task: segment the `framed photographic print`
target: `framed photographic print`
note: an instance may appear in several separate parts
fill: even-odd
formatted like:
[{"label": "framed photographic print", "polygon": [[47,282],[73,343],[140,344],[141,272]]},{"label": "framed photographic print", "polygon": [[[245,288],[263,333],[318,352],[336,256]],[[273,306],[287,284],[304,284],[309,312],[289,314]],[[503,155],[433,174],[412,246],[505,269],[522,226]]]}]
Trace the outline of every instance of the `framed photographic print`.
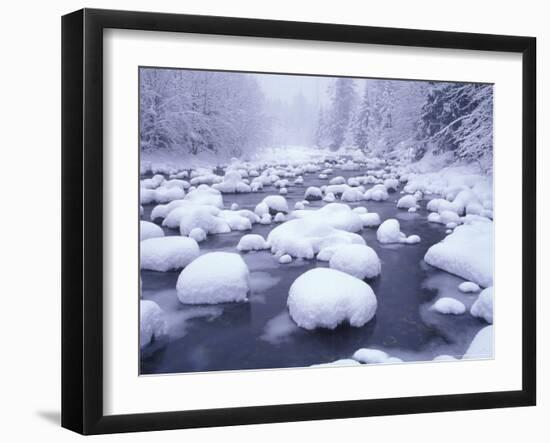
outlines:
[{"label": "framed photographic print", "polygon": [[536,281],[535,78],[536,42],[534,38],[234,18],[84,9],[62,17],[62,159],[63,163],[62,426],[84,434],[108,433],[535,405],[536,397]]}]

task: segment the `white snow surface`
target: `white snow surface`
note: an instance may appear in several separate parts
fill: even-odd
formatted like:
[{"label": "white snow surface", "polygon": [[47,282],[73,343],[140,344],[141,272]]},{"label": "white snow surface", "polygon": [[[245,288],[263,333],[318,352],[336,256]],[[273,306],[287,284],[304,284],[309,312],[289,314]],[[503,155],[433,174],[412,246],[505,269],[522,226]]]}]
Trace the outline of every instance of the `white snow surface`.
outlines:
[{"label": "white snow surface", "polygon": [[360,235],[352,233],[332,227],[325,221],[317,217],[306,217],[288,221],[278,226],[271,231],[267,237],[267,241],[271,246],[271,251],[278,256],[288,254],[293,257],[311,259],[321,250],[329,246],[345,244],[365,244],[364,239]]},{"label": "white snow surface", "polygon": [[239,254],[224,252],[212,252],[200,256],[183,269],[178,278],[176,286],[178,299],[185,304],[211,304],[247,301],[247,297],[250,290],[248,267]]},{"label": "white snow surface", "polygon": [[236,248],[240,251],[254,251],[268,249],[269,247],[265,240],[261,235],[257,234],[249,234],[242,236]]},{"label": "white snow surface", "polygon": [[474,283],[475,282],[465,281],[467,282],[463,282],[458,285],[458,289],[462,292],[466,293],[470,293],[479,292],[480,288],[478,284]]},{"label": "white snow surface", "polygon": [[488,323],[493,324],[493,286],[485,289],[481,292],[476,300],[472,305],[470,309],[471,316],[482,318]]},{"label": "white snow surface", "polygon": [[199,247],[196,241],[187,237],[171,236],[165,237],[157,237],[144,240],[140,242],[140,263],[141,269],[165,272],[172,270],[177,270],[185,267],[199,255]]},{"label": "white snow surface", "polygon": [[148,300],[140,300],[140,347],[143,348],[147,346],[153,339],[157,339],[167,333],[167,325],[163,315],[164,314],[161,308],[154,301]]},{"label": "white snow surface", "polygon": [[357,244],[338,246],[332,255],[329,262],[329,267],[346,273],[362,280],[366,278],[373,278],[377,276],[381,273],[381,262],[376,252],[369,246]]},{"label": "white snow surface", "polygon": [[295,218],[321,221],[335,228],[350,232],[359,232],[363,227],[363,220],[360,214],[353,211],[348,205],[341,203],[329,203],[321,208],[315,209],[296,210],[291,213],[291,217]]},{"label": "white snow surface", "polygon": [[441,314],[445,314],[460,315],[464,313],[466,309],[463,303],[456,299],[451,297],[442,297],[437,300],[429,309],[437,312]]},{"label": "white snow surface", "polygon": [[374,317],[377,307],[377,299],[370,286],[365,282],[340,271],[324,268],[314,268],[299,276],[290,287],[287,303],[291,318],[301,327],[309,330],[317,328],[335,329],[341,323],[346,322],[355,327],[361,327]]},{"label": "white snow surface", "polygon": [[151,222],[140,220],[140,241],[145,240],[149,238],[162,237],[164,236],[164,232],[161,227]]},{"label": "white snow surface", "polygon": [[405,209],[416,208],[417,202],[417,198],[413,195],[405,195],[398,200],[397,204],[397,208],[401,209]]},{"label": "white snow surface", "polygon": [[489,325],[480,330],[476,335],[469,346],[462,359],[467,359],[488,358],[492,357],[493,353],[493,326]]},{"label": "white snow surface", "polygon": [[383,222],[379,227],[377,231],[377,240],[381,243],[387,244],[392,243],[402,243],[406,241],[406,237],[400,230],[400,225],[398,220],[394,219],[388,219]]},{"label": "white snow surface", "polygon": [[426,253],[424,259],[428,264],[476,283],[481,286],[486,287],[493,285],[493,222],[474,222],[470,224],[458,226],[453,232],[440,242],[430,247]]}]

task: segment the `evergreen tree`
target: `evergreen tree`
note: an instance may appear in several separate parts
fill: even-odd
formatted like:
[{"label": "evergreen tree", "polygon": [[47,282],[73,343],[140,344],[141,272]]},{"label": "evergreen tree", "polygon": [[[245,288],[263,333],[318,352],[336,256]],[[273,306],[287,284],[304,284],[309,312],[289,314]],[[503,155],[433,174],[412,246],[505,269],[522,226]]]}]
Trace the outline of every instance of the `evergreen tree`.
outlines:
[{"label": "evergreen tree", "polygon": [[331,90],[331,97],[330,108],[327,125],[327,133],[328,145],[330,149],[335,150],[339,149],[342,145],[346,136],[346,132],[349,128],[353,110],[356,104],[356,92],[354,80],[349,78],[337,78]]}]

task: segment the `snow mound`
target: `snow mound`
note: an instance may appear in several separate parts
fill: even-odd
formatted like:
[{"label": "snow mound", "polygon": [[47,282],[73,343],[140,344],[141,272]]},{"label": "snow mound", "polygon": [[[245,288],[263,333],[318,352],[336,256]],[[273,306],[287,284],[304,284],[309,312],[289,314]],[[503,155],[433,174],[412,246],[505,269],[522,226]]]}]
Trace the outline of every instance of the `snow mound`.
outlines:
[{"label": "snow mound", "polygon": [[458,285],[458,288],[461,292],[468,293],[480,292],[480,287],[476,283],[468,281],[464,282],[463,282]]},{"label": "snow mound", "polygon": [[[262,202],[267,208],[267,212],[271,215],[275,215],[279,212],[285,213],[285,214],[289,212],[287,200],[283,196],[279,195],[271,195],[264,198]],[[259,214],[256,210],[255,213],[261,217],[265,213]]]},{"label": "snow mound", "polygon": [[316,217],[312,218],[306,217],[306,218],[290,220],[278,226],[269,233],[267,240],[271,247],[272,254],[280,255],[288,254],[294,257],[301,258],[312,259],[320,250],[329,246],[345,244],[365,244],[364,240],[361,236],[342,230],[334,228],[324,221]]},{"label": "snow mound", "polygon": [[305,192],[304,195],[304,199],[309,201],[310,200],[320,200],[324,197],[323,196],[321,189],[317,187],[308,187]]},{"label": "snow mound", "polygon": [[413,195],[405,195],[398,200],[397,204],[397,208],[402,209],[407,209],[416,208],[417,202],[417,198]]},{"label": "snow mound", "polygon": [[281,264],[287,264],[292,262],[292,258],[290,255],[286,254],[279,257],[278,262]]},{"label": "snow mound", "polygon": [[185,267],[199,255],[199,247],[196,241],[187,237],[169,236],[163,237],[150,238],[140,242],[140,263],[141,269],[165,272],[172,270],[177,270]]},{"label": "snow mound", "polygon": [[385,186],[380,184],[374,186],[370,189],[365,192],[364,197],[365,200],[382,201],[386,201],[389,197],[388,192]]},{"label": "snow mound", "polygon": [[164,222],[166,222],[175,211],[182,211],[181,214],[179,228],[181,235],[188,235],[194,228],[201,228],[208,234],[218,234],[231,232],[231,228],[227,220],[217,215],[214,215],[209,207],[203,206],[197,206],[193,208],[179,208],[170,213]]},{"label": "snow mound", "polygon": [[475,222],[474,223],[457,227],[453,232],[440,242],[430,247],[426,253],[424,259],[428,264],[476,283],[481,286],[488,287],[493,285],[493,222]]},{"label": "snow mound", "polygon": [[242,180],[241,172],[237,170],[228,170],[225,174],[222,182],[213,184],[212,188],[217,190],[223,193],[247,193],[251,192],[251,187],[246,183]]},{"label": "snow mound", "polygon": [[485,289],[481,292],[476,300],[471,307],[470,312],[472,316],[482,318],[487,322],[493,324],[493,286]]},{"label": "snow mound", "polygon": [[381,221],[380,217],[378,213],[365,213],[363,214],[359,214],[362,221],[364,227],[376,227],[380,225]]},{"label": "snow mound", "polygon": [[322,221],[335,228],[351,232],[357,232],[361,230],[363,226],[363,222],[361,215],[351,210],[351,209],[348,205],[340,203],[330,203],[317,210],[297,210],[292,212],[292,217],[297,218]]},{"label": "snow mound", "polygon": [[329,267],[346,273],[362,280],[366,278],[373,278],[377,276],[381,273],[381,263],[379,258],[374,249],[365,245],[354,244],[337,247],[329,262]]},{"label": "snow mound", "polygon": [[369,364],[377,364],[384,363],[391,357],[385,352],[380,350],[365,348],[363,348],[358,350],[353,354],[352,358],[362,363]]},{"label": "snow mound", "polygon": [[447,314],[460,315],[464,313],[466,309],[463,303],[458,300],[451,297],[442,297],[435,302],[429,309],[437,312],[441,314]]},{"label": "snow mound", "polygon": [[341,197],[342,202],[343,201],[350,202],[356,202],[364,200],[364,194],[360,189],[356,188],[352,188],[345,190]]},{"label": "snow mound", "polygon": [[185,304],[210,304],[246,301],[249,290],[249,269],[240,255],[234,253],[220,252],[213,252],[202,255],[189,264],[179,275],[176,286],[178,300]]},{"label": "snow mound", "polygon": [[480,330],[476,335],[472,341],[462,359],[490,358],[493,354],[493,326],[489,325]]},{"label": "snow mound", "polygon": [[185,197],[185,199],[198,205],[207,205],[214,206],[221,209],[224,206],[222,194],[218,190],[211,188],[206,185],[202,184],[195,189],[189,192]]},{"label": "snow mound", "polygon": [[164,231],[157,225],[153,223],[146,221],[140,221],[140,241],[145,240],[149,238],[162,237],[164,236]]},{"label": "snow mound", "polygon": [[254,251],[267,249],[269,247],[265,240],[261,235],[257,234],[249,234],[242,236],[236,248],[240,251],[249,251],[254,250]]},{"label": "snow mound", "polygon": [[379,227],[377,231],[377,240],[381,243],[387,244],[392,243],[404,243],[407,239],[405,235],[400,231],[400,225],[398,220],[394,219],[388,219],[383,222]]},{"label": "snow mound", "polygon": [[333,269],[321,268],[315,268],[303,274],[296,279],[290,288],[287,303],[291,318],[301,327],[309,330],[317,328],[325,328],[334,329],[341,323],[346,322],[355,327],[363,326],[374,317],[377,307],[377,299],[369,285],[362,281],[345,273]]},{"label": "snow mound", "polygon": [[153,341],[158,338],[167,334],[167,325],[164,319],[162,309],[154,301],[148,300],[140,300],[140,348],[144,348]]},{"label": "snow mound", "polygon": [[189,233],[189,237],[193,239],[197,242],[199,243],[205,240],[207,236],[207,233],[201,228],[193,228]]}]

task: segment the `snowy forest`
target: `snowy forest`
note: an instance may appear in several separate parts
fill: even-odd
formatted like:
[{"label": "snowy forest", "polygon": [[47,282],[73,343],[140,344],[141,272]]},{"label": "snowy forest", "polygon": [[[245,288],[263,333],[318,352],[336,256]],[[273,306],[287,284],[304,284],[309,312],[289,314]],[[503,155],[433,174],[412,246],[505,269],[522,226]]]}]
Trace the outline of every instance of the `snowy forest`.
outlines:
[{"label": "snowy forest", "polygon": [[139,109],[140,143],[139,199],[140,273],[139,307],[140,374],[163,374],[231,370],[351,366],[381,365],[493,358],[493,85],[444,81],[424,81],[142,68],[140,72]]},{"label": "snowy forest", "polygon": [[466,160],[478,162],[487,172],[492,168],[492,118],[493,100],[492,85],[484,84],[368,79],[338,78],[330,79],[328,86],[315,97],[307,97],[299,92],[286,102],[266,96],[256,75],[240,73],[165,69],[142,69],[140,73],[140,130],[141,148],[144,152],[171,151],[192,155],[208,153],[228,159],[232,157],[248,158],[262,148],[295,145],[338,151],[344,149],[360,149],[366,156],[404,157],[413,161],[421,159],[428,152],[436,155],[449,153],[449,162]]}]

